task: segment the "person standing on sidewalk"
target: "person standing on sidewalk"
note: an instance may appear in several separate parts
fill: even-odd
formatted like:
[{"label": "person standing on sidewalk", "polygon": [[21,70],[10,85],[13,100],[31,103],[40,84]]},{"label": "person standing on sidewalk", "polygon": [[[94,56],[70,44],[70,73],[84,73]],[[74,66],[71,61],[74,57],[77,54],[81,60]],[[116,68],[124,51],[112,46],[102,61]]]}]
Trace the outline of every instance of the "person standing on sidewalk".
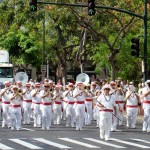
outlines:
[{"label": "person standing on sidewalk", "polygon": [[110,136],[110,134],[112,123],[112,117],[113,111],[114,109],[114,114],[116,114],[116,106],[114,97],[110,94],[110,89],[111,89],[109,85],[106,84],[102,89],[102,92],[98,98],[97,101],[99,104],[100,109],[99,111],[100,121],[99,125],[100,133],[100,138],[103,139],[105,138],[106,141],[108,141]]}]

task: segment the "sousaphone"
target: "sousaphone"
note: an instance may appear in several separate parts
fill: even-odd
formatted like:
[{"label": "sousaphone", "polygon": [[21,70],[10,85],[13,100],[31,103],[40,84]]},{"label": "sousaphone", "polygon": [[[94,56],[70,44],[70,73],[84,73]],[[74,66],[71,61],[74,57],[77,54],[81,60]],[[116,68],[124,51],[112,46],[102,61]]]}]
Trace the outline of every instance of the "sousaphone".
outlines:
[{"label": "sousaphone", "polygon": [[76,78],[76,83],[81,82],[85,85],[87,85],[88,84],[90,80],[89,76],[85,73],[80,73]]},{"label": "sousaphone", "polygon": [[18,72],[15,76],[15,82],[17,82],[21,81],[24,86],[28,81],[28,75],[24,72]]}]

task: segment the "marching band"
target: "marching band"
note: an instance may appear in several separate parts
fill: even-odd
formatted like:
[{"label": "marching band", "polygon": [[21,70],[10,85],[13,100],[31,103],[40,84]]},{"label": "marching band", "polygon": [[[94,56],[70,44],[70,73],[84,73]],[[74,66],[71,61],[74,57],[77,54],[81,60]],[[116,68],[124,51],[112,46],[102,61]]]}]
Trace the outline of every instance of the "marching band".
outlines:
[{"label": "marching band", "polygon": [[111,130],[112,131],[116,131],[118,125],[124,125],[123,121],[123,116],[126,110],[126,124],[127,128],[136,128],[136,123],[138,112],[138,104],[141,104],[144,110],[144,114],[143,131],[150,132],[150,79],[146,82],[144,87],[140,88],[140,93],[136,92],[136,89],[134,85],[124,85],[119,81],[112,81],[108,83],[105,81],[92,81],[90,85],[89,83],[85,84],[82,82],[77,82],[75,86],[73,83],[69,83],[63,87],[62,85],[58,84],[55,85],[53,81],[46,79],[43,84],[36,82],[37,83],[31,82],[27,83],[23,86],[21,82],[16,83],[16,85],[12,85],[9,81],[5,82],[5,88],[1,89],[0,94],[1,103],[0,104],[2,114],[0,114],[2,118],[2,128],[7,127],[13,130],[20,130],[22,124],[31,124],[31,120],[35,121],[34,122],[33,127],[39,127],[43,130],[50,130],[52,124],[57,125],[61,124],[63,118],[66,123],[66,127],[71,127],[76,129],[74,130],[83,130],[84,125],[89,126],[94,119],[97,128],[98,127],[100,131],[100,138],[102,139],[109,140]]}]

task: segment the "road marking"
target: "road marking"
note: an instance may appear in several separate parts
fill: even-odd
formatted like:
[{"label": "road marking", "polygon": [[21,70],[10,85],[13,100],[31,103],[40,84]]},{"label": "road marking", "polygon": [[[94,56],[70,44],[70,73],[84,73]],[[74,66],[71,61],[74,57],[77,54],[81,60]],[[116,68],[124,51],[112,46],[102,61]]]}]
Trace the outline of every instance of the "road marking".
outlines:
[{"label": "road marking", "polygon": [[145,143],[150,144],[150,142],[145,140],[139,139],[132,139],[131,137],[132,140],[141,142]]},{"label": "road marking", "polygon": [[58,139],[62,140],[73,143],[84,146],[90,148],[101,148],[90,144],[78,141],[68,138],[60,138]]},{"label": "road marking", "polygon": [[126,147],[125,147],[113,144],[99,140],[91,138],[84,138],[84,139],[94,142],[105,145],[117,148],[128,148]]},{"label": "road marking", "polygon": [[25,147],[32,149],[43,149],[43,148],[36,146],[27,142],[23,141],[19,139],[8,139],[10,140]]},{"label": "road marking", "polygon": [[31,131],[36,131],[34,130],[27,128],[22,128],[20,129]]},{"label": "road marking", "polygon": [[133,143],[125,141],[119,140],[120,139],[111,138],[109,139],[120,143],[131,145],[136,147],[145,148],[150,148],[150,147],[144,145],[136,144],[138,143]]},{"label": "road marking", "polygon": [[14,149],[1,143],[0,144],[0,149],[5,150],[12,150]]},{"label": "road marking", "polygon": [[60,144],[50,141],[46,140],[42,138],[32,138],[35,140],[49,145],[63,149],[67,149],[72,148],[61,144]]}]

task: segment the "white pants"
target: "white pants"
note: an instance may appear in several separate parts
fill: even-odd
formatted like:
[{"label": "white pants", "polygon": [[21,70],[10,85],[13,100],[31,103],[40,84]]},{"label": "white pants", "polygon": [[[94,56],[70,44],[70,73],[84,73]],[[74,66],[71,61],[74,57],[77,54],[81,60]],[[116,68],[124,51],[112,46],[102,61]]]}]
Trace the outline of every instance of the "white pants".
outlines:
[{"label": "white pants", "polygon": [[21,107],[15,107],[17,108],[11,107],[10,110],[11,126],[11,128],[16,128],[17,130],[21,128],[21,122],[22,116],[21,111]]},{"label": "white pants", "polygon": [[30,123],[30,119],[32,110],[31,109],[31,104],[33,103],[29,102],[23,102],[23,123],[26,124],[26,123],[29,124]]},{"label": "white pants", "polygon": [[137,127],[136,126],[136,121],[138,113],[138,108],[128,108],[127,106],[126,111],[127,109],[127,126],[133,128]]},{"label": "white pants", "polygon": [[144,116],[143,129],[144,131],[148,130],[146,131],[150,131],[150,108],[144,108]]},{"label": "white pants", "polygon": [[73,104],[69,104],[67,105],[65,111],[66,109],[66,124],[67,126],[72,125],[70,126],[74,127],[74,121],[75,115],[75,111],[73,107]]},{"label": "white pants", "polygon": [[85,116],[85,124],[87,125],[91,124],[92,118],[92,110],[93,112],[92,107],[92,102],[85,102],[86,111]]},{"label": "white pants", "polygon": [[10,104],[6,104],[2,103],[2,110],[3,112],[2,117],[3,121],[2,122],[2,126],[6,126],[4,125],[10,126]]},{"label": "white pants", "polygon": [[34,120],[34,127],[40,126],[41,122],[41,115],[40,104],[33,104],[33,108]]},{"label": "white pants", "polygon": [[53,109],[53,118],[54,124],[60,124],[61,115],[62,111],[62,105],[60,104],[55,104],[54,102]]},{"label": "white pants", "polygon": [[52,114],[52,112],[51,105],[41,105],[41,109],[42,119],[42,129],[45,129],[45,127],[48,131],[51,126]]},{"label": "white pants", "polygon": [[76,120],[76,129],[78,130],[82,130],[83,124],[84,126],[85,112],[85,104],[76,104],[75,110]]},{"label": "white pants", "polygon": [[112,114],[109,112],[107,112],[99,111],[100,121],[99,121],[100,135],[101,140],[102,139],[106,138],[105,139],[110,137],[110,133],[112,124]]}]

